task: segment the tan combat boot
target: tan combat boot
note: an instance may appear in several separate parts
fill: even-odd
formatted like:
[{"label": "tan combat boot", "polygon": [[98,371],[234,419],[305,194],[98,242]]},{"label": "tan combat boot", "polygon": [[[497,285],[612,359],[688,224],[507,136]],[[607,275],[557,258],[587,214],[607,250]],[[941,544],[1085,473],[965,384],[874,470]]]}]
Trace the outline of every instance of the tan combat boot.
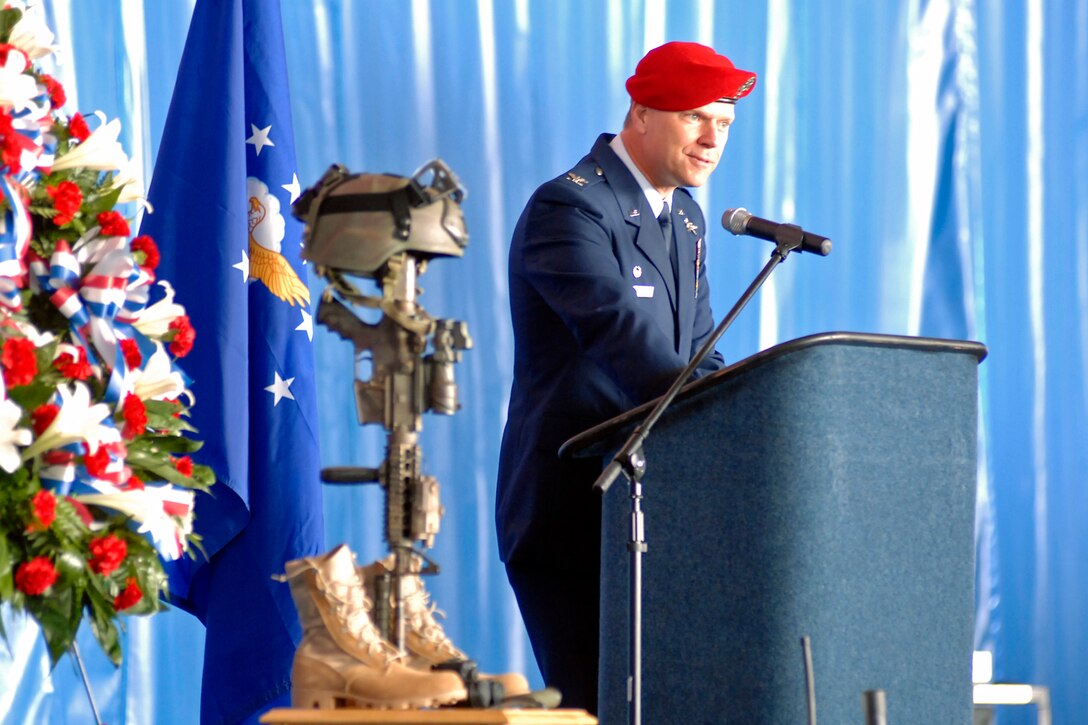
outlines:
[{"label": "tan combat boot", "polygon": [[401,657],[394,647],[385,642],[369,617],[370,606],[352,554],[344,544],[325,555],[289,561],[285,568],[304,633],[294,658],[292,673],[292,703],[294,707],[330,709],[340,707],[389,708],[404,709],[436,706],[463,701],[468,695],[459,677],[451,672],[426,672],[400,664]]},{"label": "tan combat boot", "polygon": [[[405,648],[409,657],[408,665],[421,670],[429,670],[432,666],[453,660],[465,661],[469,659],[467,655],[453,644],[435,617],[437,605],[430,603],[430,595],[425,589],[422,578],[419,574],[421,562],[418,556],[411,556],[410,572],[400,577],[403,606],[402,615],[405,621]],[[506,698],[520,696],[529,692],[529,686],[525,677],[518,673],[488,674],[480,673],[479,678],[501,683]],[[391,556],[360,569],[369,593],[373,597],[377,578],[394,570],[394,560]]]}]

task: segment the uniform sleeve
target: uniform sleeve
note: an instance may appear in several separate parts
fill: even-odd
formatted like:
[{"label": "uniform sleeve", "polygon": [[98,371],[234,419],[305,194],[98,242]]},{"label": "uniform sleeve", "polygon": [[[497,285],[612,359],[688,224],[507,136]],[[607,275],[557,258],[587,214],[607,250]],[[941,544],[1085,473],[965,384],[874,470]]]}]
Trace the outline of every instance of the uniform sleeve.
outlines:
[{"label": "uniform sleeve", "polygon": [[[596,363],[636,405],[663,393],[687,362],[674,352],[671,338],[644,308],[640,309],[623,274],[614,248],[615,244],[630,244],[626,223],[613,214],[611,218],[589,198],[585,190],[547,184],[538,193],[524,222],[523,260],[521,273],[572,334],[580,351]],[[623,228],[611,229],[617,222]],[[615,204],[610,196],[606,202]]]}]

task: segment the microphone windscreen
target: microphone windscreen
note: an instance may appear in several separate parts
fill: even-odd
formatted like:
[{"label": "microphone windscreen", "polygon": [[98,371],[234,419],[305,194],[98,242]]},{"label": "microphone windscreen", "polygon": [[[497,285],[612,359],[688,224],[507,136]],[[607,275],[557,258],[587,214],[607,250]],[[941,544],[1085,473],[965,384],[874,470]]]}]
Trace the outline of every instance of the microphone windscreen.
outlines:
[{"label": "microphone windscreen", "polygon": [[748,221],[752,215],[744,208],[738,208],[736,209],[729,209],[724,212],[722,219],[722,226],[735,235],[743,235],[746,231]]}]

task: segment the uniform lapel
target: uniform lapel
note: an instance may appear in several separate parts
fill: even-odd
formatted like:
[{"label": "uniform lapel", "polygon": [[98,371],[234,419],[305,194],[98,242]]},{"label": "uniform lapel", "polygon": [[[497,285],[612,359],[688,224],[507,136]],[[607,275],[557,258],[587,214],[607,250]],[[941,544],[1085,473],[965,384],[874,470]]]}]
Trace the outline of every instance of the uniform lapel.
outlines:
[{"label": "uniform lapel", "polygon": [[[635,245],[656,269],[664,282],[673,312],[677,311],[677,294],[671,262],[664,246],[660,228],[645,196],[634,177],[608,144],[611,137],[607,135],[600,135],[590,154],[600,166],[614,193],[621,213],[632,231]],[[678,260],[683,266],[683,256]],[[674,238],[678,235],[674,227]]]},{"label": "uniform lapel", "polygon": [[698,271],[696,261],[696,249],[703,244],[703,231],[688,218],[686,206],[694,203],[690,198],[679,192],[674,193],[675,209],[673,221],[674,229],[674,240],[677,245],[678,259],[678,284],[680,344],[679,351],[683,354],[688,354],[691,348],[695,309],[695,282]]}]

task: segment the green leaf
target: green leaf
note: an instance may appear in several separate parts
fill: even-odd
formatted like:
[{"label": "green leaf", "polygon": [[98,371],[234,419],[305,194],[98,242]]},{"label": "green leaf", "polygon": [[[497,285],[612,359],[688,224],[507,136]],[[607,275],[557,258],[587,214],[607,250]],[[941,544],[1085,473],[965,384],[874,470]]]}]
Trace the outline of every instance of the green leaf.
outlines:
[{"label": "green leaf", "polygon": [[22,16],[22,11],[14,8],[6,8],[0,12],[0,37],[4,42],[8,42],[12,28],[18,23]]},{"label": "green leaf", "polygon": [[54,585],[41,596],[27,598],[28,607],[39,623],[50,653],[51,663],[55,666],[57,662],[70,647],[76,635],[81,619],[79,601],[82,597],[82,590],[77,587],[66,586],[63,580],[59,579]]},{"label": "green leaf", "polygon": [[[50,380],[50,376],[39,373],[30,384],[8,388],[8,397],[18,404],[25,410],[32,411],[42,404],[48,401],[56,392],[56,379]],[[39,370],[43,369],[39,365]]]},{"label": "green leaf", "polygon": [[165,435],[147,434],[128,444],[127,449],[130,455],[125,457],[127,463],[133,450],[142,455],[163,458],[163,454],[190,453],[201,448],[201,443],[181,436],[173,435]]},{"label": "green leaf", "polygon": [[[195,432],[195,428],[186,419],[175,417],[171,415],[159,415],[148,411],[148,429],[156,431],[164,437],[182,438],[181,433],[188,432]],[[189,443],[185,450],[189,452],[199,449],[201,443],[185,438]]]},{"label": "green leaf", "polygon": [[216,482],[216,476],[214,470],[209,466],[201,464],[194,464],[192,478],[205,488],[211,487]]},{"label": "green leaf", "polygon": [[31,214],[42,217],[46,219],[51,219],[59,213],[54,207],[33,204],[28,207]]},{"label": "green leaf", "polygon": [[67,499],[61,498],[57,502],[56,517],[51,528],[58,538],[72,546],[77,542],[87,539],[90,532],[86,525],[75,509]]},{"label": "green leaf", "polygon": [[99,213],[113,210],[116,205],[122,189],[121,187],[116,187],[103,194],[99,194],[89,195],[84,201],[82,208],[82,213],[86,215],[88,219],[95,219]]},{"label": "green leaf", "polygon": [[6,536],[0,535],[0,601],[9,601],[12,595],[13,589],[13,576],[14,562],[13,562],[9,544]]},{"label": "green leaf", "polygon": [[88,588],[87,593],[88,610],[91,615],[91,626],[93,634],[103,650],[114,664],[118,666],[121,664],[122,652],[120,645],[118,630],[114,621],[116,614],[111,600],[97,583]]},{"label": "green leaf", "polygon": [[194,464],[194,477],[190,478],[180,473],[174,466],[172,461],[167,457],[160,454],[156,455],[148,451],[129,448],[126,463],[134,470],[139,468],[149,472],[156,478],[168,481],[187,488],[200,488],[210,485],[205,482],[206,475],[201,471],[201,479],[196,479],[197,470]]}]

